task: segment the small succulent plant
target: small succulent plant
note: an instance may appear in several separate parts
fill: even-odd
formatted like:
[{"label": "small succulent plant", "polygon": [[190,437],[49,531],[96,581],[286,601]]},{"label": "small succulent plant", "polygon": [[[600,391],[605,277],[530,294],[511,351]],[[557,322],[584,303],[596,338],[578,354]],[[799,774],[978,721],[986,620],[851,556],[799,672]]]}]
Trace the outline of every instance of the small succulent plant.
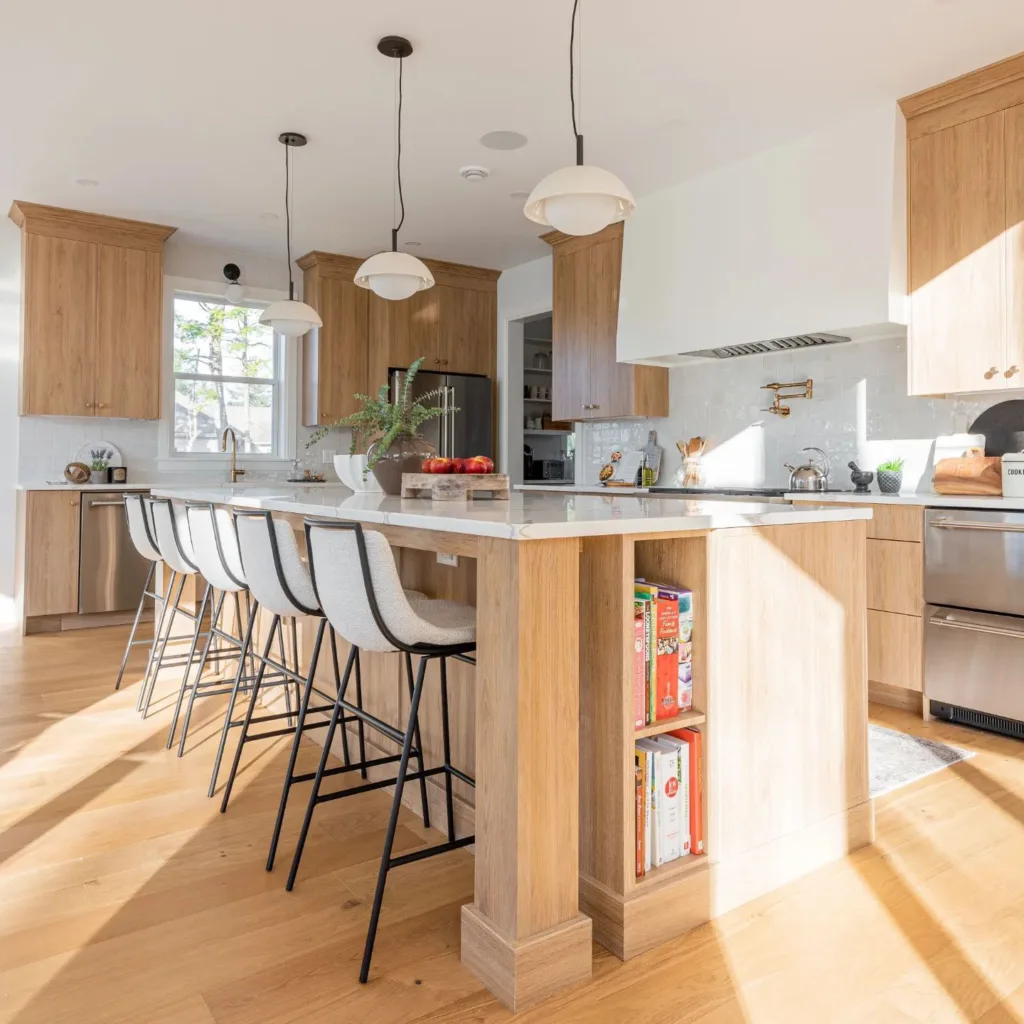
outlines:
[{"label": "small succulent plant", "polygon": [[905,464],[905,459],[901,457],[896,457],[881,463],[876,467],[877,471],[884,472],[901,472]]}]

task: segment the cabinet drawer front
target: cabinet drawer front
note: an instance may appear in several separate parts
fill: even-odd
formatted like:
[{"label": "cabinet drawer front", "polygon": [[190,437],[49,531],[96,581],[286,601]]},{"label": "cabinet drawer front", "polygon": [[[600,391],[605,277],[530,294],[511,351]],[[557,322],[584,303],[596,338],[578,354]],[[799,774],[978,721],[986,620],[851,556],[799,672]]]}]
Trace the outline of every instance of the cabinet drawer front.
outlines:
[{"label": "cabinet drawer front", "polygon": [[923,608],[923,565],[922,561],[923,545],[899,541],[868,539],[867,544],[867,581],[868,609],[914,616],[921,616]]},{"label": "cabinet drawer front", "polygon": [[923,506],[914,506],[878,504],[872,505],[873,517],[868,523],[867,537],[877,539],[921,543],[923,538]]},{"label": "cabinet drawer front", "polygon": [[923,642],[923,619],[913,616],[868,610],[868,675],[870,681],[904,689],[922,691]]}]

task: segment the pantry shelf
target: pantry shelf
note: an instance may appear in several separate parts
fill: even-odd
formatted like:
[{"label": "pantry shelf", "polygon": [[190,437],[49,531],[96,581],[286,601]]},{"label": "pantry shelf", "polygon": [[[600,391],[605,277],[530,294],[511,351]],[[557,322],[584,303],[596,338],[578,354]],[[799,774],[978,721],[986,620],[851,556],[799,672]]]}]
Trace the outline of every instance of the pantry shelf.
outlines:
[{"label": "pantry shelf", "polygon": [[707,717],[703,712],[696,710],[690,710],[672,718],[660,720],[635,729],[634,738],[643,738],[661,734],[678,729],[689,728],[705,723]]}]

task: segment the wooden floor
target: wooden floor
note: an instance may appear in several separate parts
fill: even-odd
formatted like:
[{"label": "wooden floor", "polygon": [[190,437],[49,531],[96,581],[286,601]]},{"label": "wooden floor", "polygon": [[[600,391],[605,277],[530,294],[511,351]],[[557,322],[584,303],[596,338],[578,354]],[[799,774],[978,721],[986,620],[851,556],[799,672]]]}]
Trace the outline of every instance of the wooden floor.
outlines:
[{"label": "wooden floor", "polygon": [[[211,700],[184,760],[164,750],[167,705],[144,723],[134,712],[138,663],[125,692],[110,691],[125,632],[110,629],[28,639],[0,638],[0,1021],[24,1024],[256,1024],[378,1022],[497,1022],[510,1018],[459,962],[459,906],[472,898],[472,856],[465,850],[396,870],[388,887],[370,985],[355,980],[390,799],[379,792],[320,807],[295,893],[283,892],[284,877],[303,802],[301,791],[286,825],[280,867],[271,875],[262,866],[283,770],[284,746],[255,751],[226,816],[205,795],[218,707]],[[596,948],[593,982],[516,1018],[532,1022],[825,1022],[980,1021],[989,1024],[1024,1020],[1024,744],[912,718],[879,707],[877,719],[976,749],[978,756],[879,800],[877,845],[625,965]],[[407,814],[400,829],[400,845],[409,850],[425,841],[417,819]]]}]

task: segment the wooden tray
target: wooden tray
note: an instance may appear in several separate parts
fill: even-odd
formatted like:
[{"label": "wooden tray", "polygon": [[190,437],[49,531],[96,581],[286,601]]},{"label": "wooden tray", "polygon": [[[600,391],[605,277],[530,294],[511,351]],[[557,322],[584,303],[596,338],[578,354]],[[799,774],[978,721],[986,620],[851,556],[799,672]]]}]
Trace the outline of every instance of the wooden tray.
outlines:
[{"label": "wooden tray", "polygon": [[467,500],[471,498],[509,500],[510,494],[508,474],[449,474],[403,473],[401,497],[406,498],[428,498],[432,500]]}]

